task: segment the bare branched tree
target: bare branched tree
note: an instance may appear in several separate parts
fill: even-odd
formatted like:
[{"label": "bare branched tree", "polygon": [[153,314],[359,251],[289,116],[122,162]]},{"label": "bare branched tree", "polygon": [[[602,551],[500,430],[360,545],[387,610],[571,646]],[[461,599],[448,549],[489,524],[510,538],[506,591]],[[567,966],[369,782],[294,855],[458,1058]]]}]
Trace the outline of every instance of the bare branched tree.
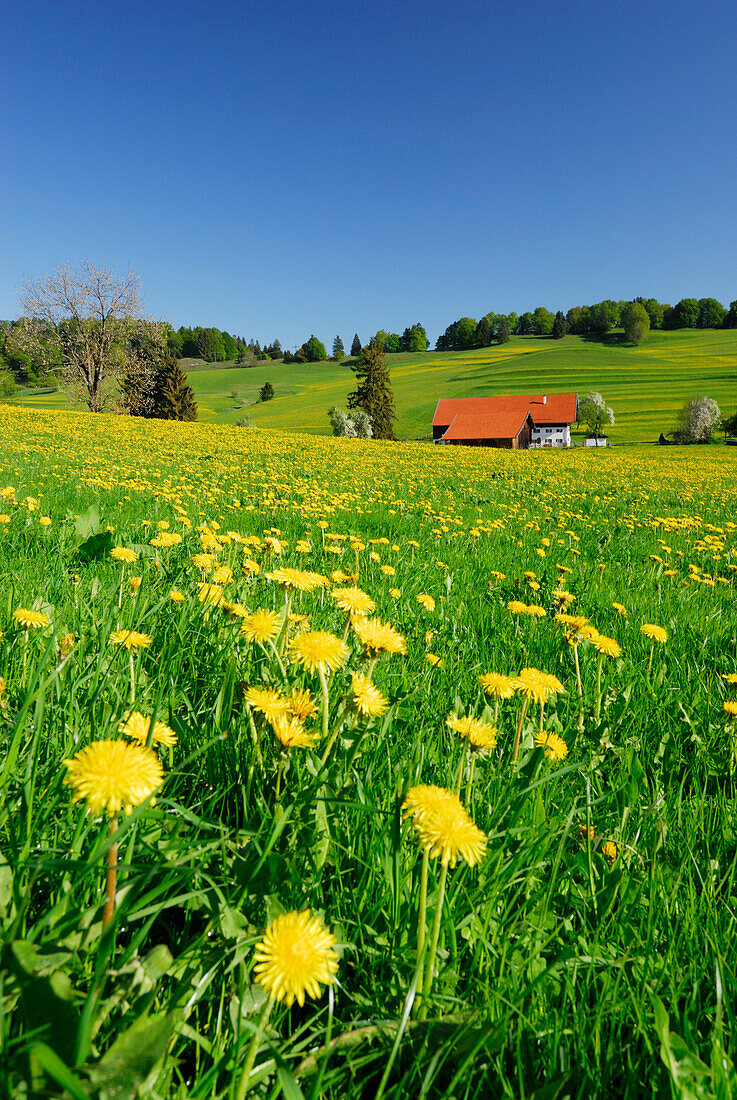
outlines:
[{"label": "bare branched tree", "polygon": [[119,402],[119,383],[124,377],[134,379],[145,387],[157,355],[152,354],[152,344],[163,353],[165,326],[144,318],[139,276],[131,272],[119,277],[114,271],[84,261],[77,270],[63,263],[51,273],[25,285],[20,296],[21,308],[26,316],[19,327],[21,337],[37,360],[50,366],[61,362],[61,378],[87,405],[91,412],[100,412],[112,402]]}]

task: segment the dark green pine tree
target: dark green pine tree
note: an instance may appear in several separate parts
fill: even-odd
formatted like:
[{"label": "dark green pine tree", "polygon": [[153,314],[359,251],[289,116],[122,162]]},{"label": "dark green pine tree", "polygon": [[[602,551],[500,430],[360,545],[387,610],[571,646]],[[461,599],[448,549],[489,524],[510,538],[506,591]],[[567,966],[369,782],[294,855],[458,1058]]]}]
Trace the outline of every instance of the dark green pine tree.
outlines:
[{"label": "dark green pine tree", "polygon": [[333,342],[332,354],[334,359],[339,360],[343,359],[345,354],[344,344],[340,336],[336,335]]},{"label": "dark green pine tree", "polygon": [[356,357],[360,356],[362,351],[362,346],[359,338],[357,332],[354,336],[351,347],[351,356]]},{"label": "dark green pine tree", "polygon": [[187,382],[187,377],[176,358],[170,356],[164,359],[157,373],[155,406],[157,418],[184,421],[193,421],[197,419],[198,409],[193,391]]},{"label": "dark green pine tree", "polygon": [[394,431],[395,411],[393,394],[390,377],[382,343],[372,339],[368,345],[362,350],[358,362],[351,367],[357,378],[357,390],[348,395],[348,409],[361,408],[370,416],[373,429],[374,438],[391,440],[395,438]]},{"label": "dark green pine tree", "polygon": [[552,335],[554,339],[562,339],[566,334],[566,321],[562,312],[558,311],[555,316],[552,331]]}]

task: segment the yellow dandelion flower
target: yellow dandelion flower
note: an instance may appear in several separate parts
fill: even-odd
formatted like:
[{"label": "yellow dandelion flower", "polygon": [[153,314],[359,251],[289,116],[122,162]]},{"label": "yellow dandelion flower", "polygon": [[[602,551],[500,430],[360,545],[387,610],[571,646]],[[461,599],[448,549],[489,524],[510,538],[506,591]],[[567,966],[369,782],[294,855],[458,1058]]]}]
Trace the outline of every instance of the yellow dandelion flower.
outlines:
[{"label": "yellow dandelion flower", "polygon": [[230,567],[226,565],[221,565],[212,573],[212,581],[217,585],[223,585],[232,582],[233,578],[233,573]]},{"label": "yellow dandelion flower", "polygon": [[382,653],[395,654],[406,654],[406,639],[389,624],[384,624],[379,618],[365,620],[354,624],[354,631],[363,646],[367,656],[374,657]]},{"label": "yellow dandelion flower", "polygon": [[460,856],[472,867],[480,861],[486,851],[487,837],[473,822],[458,799],[452,792],[446,791],[440,796],[437,788],[411,788],[404,803],[405,813],[411,813],[414,828],[421,846],[428,852],[431,858],[440,858],[442,863],[454,866]]},{"label": "yellow dandelion flower", "polygon": [[559,761],[564,759],[568,754],[568,748],[564,739],[558,735],[551,731],[543,731],[535,734],[534,739],[536,747],[544,749],[546,758],[553,761]]},{"label": "yellow dandelion flower", "polygon": [[548,692],[541,678],[540,670],[533,668],[523,668],[518,676],[513,681],[516,691],[528,698],[539,703],[544,703],[547,699]]},{"label": "yellow dandelion flower", "polygon": [[304,631],[292,640],[289,646],[289,653],[292,661],[313,672],[319,669],[334,671],[342,666],[348,658],[350,652],[347,645],[333,634],[323,631]]},{"label": "yellow dandelion flower", "polygon": [[515,693],[515,688],[513,679],[501,674],[490,672],[479,676],[479,683],[485,694],[501,699],[507,699],[512,697]]},{"label": "yellow dandelion flower", "polygon": [[397,599],[401,597],[401,590],[396,588],[390,588],[388,593],[393,599]]},{"label": "yellow dandelion flower", "polygon": [[242,564],[242,573],[247,576],[256,575],[260,574],[261,568],[260,564],[256,561],[250,558],[245,558]]},{"label": "yellow dandelion flower", "polygon": [[616,640],[598,633],[590,639],[591,643],[598,652],[611,657],[617,657],[621,656],[621,648]]},{"label": "yellow dandelion flower", "polygon": [[602,854],[609,860],[613,862],[617,858],[619,851],[617,844],[611,840],[607,840],[602,845]]},{"label": "yellow dandelion flower", "polygon": [[318,741],[320,736],[318,731],[308,731],[296,716],[278,715],[271,723],[277,738],[285,748],[295,748],[312,747]]},{"label": "yellow dandelion flower", "polygon": [[209,571],[214,568],[216,561],[215,554],[201,553],[193,556],[191,559],[192,564],[198,568],[205,571]]},{"label": "yellow dandelion flower", "polygon": [[495,748],[497,743],[497,730],[495,726],[484,722],[474,717],[465,717],[461,718],[452,714],[446,719],[446,725],[451,729],[460,734],[462,738],[468,740],[470,746],[476,750],[483,751]]},{"label": "yellow dandelion flower", "polygon": [[109,557],[124,564],[132,564],[138,561],[139,557],[138,553],[131,549],[123,547],[114,547],[110,552]]},{"label": "yellow dandelion flower", "polygon": [[656,624],[646,623],[640,627],[642,633],[648,638],[663,644],[668,640],[668,633],[664,628]]},{"label": "yellow dandelion flower", "polygon": [[43,613],[35,610],[21,607],[14,611],[12,616],[14,621],[27,629],[37,629],[49,626],[51,621],[49,617]]},{"label": "yellow dandelion flower", "polygon": [[393,566],[386,564],[380,566],[380,570],[384,575],[389,576],[394,576],[396,572],[395,568]]},{"label": "yellow dandelion flower", "polygon": [[169,594],[170,601],[175,602],[183,602],[185,598],[184,594],[180,591],[176,589],[172,589]]},{"label": "yellow dandelion flower", "polygon": [[256,947],[254,972],[256,983],[262,986],[271,997],[290,1006],[296,1000],[302,1008],[306,996],[317,999],[321,994],[321,987],[334,984],[338,966],[338,958],[335,948],[336,940],[318,917],[312,916],[309,910],[301,912],[293,911],[279,916],[269,925],[263,938]]},{"label": "yellow dandelion flower", "polygon": [[137,592],[140,588],[142,583],[142,576],[131,576],[128,581],[130,590],[133,592]]},{"label": "yellow dandelion flower", "polygon": [[287,589],[310,592],[314,590],[315,586],[314,574],[307,571],[290,568],[281,568],[266,574],[267,579],[271,580],[278,584],[282,589]]},{"label": "yellow dandelion flower", "polygon": [[416,597],[417,601],[423,608],[429,612],[433,612],[435,609],[435,601],[433,597],[427,594],[421,593]]},{"label": "yellow dandelion flower", "polygon": [[332,595],[341,611],[352,614],[371,614],[375,609],[375,603],[373,599],[357,587],[333,589]]},{"label": "yellow dandelion flower", "polygon": [[290,700],[277,690],[266,688],[246,687],[244,691],[244,699],[251,707],[263,715],[272,725],[277,718],[286,716],[289,709]]},{"label": "yellow dandelion flower", "polygon": [[507,608],[514,614],[521,615],[526,614],[528,609],[527,606],[524,602],[516,600],[508,601]]},{"label": "yellow dandelion flower", "polygon": [[288,714],[303,721],[308,718],[315,716],[319,712],[308,689],[302,690],[294,690],[289,698]]},{"label": "yellow dandelion flower", "polygon": [[538,618],[546,617],[547,613],[545,608],[539,605],[533,605],[528,605],[525,612],[529,617]]},{"label": "yellow dandelion flower", "polygon": [[369,677],[355,672],[352,677],[352,691],[353,695],[352,702],[354,707],[361,716],[368,718],[379,717],[385,713],[389,705],[388,701],[381,691],[373,683]]},{"label": "yellow dandelion flower", "polygon": [[429,652],[425,656],[425,661],[433,667],[444,667],[443,661],[441,657],[433,653]]},{"label": "yellow dandelion flower", "polygon": [[85,799],[91,812],[97,816],[104,810],[112,816],[122,809],[127,813],[150,797],[163,783],[163,771],[156,754],[149,749],[120,740],[105,740],[91,743],[72,758],[62,761],[68,770],[65,782],[74,790],[73,801]]},{"label": "yellow dandelion flower", "polygon": [[737,685],[737,673],[729,673],[727,674],[722,674],[722,679],[727,683],[731,685]]},{"label": "yellow dandelion flower", "polygon": [[737,716],[737,701],[725,700],[723,703],[723,708],[726,713],[731,716]]},{"label": "yellow dandelion flower", "polygon": [[254,611],[242,619],[240,629],[247,641],[261,643],[274,639],[280,630],[281,620],[276,611],[261,608]]},{"label": "yellow dandelion flower", "polygon": [[[139,712],[132,712],[120,727],[120,732],[129,737],[144,744],[148,741],[151,722],[150,717],[145,716]],[[160,744],[170,748],[177,744],[177,737],[173,730],[163,722],[155,722],[151,740],[153,745]]]},{"label": "yellow dandelion flower", "polygon": [[151,645],[152,639],[150,635],[131,630],[119,630],[111,633],[108,640],[113,644],[120,645],[129,650],[140,648],[145,648]]}]

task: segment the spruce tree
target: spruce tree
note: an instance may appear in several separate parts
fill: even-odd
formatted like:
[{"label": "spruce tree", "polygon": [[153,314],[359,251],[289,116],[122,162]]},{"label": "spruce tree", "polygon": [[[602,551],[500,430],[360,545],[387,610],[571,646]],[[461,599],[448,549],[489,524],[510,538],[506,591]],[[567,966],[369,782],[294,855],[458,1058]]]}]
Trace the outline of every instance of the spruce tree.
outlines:
[{"label": "spruce tree", "polygon": [[155,403],[155,414],[156,418],[184,421],[193,421],[197,419],[198,409],[193,391],[187,382],[187,377],[176,358],[169,356],[162,363],[157,373]]},{"label": "spruce tree", "polygon": [[351,347],[351,357],[360,357],[362,350],[362,346],[359,338],[357,332],[354,336]]},{"label": "spruce tree", "polygon": [[345,354],[345,350],[343,342],[340,336],[336,335],[333,342],[332,354],[334,359],[341,360]]},{"label": "spruce tree", "polygon": [[370,416],[374,438],[394,440],[394,422],[396,418],[391,381],[382,343],[373,338],[362,351],[358,362],[351,367],[357,378],[357,390],[348,395],[348,409],[362,409]]},{"label": "spruce tree", "polygon": [[566,334],[566,321],[562,311],[557,311],[553,322],[552,335],[554,339],[562,339]]}]

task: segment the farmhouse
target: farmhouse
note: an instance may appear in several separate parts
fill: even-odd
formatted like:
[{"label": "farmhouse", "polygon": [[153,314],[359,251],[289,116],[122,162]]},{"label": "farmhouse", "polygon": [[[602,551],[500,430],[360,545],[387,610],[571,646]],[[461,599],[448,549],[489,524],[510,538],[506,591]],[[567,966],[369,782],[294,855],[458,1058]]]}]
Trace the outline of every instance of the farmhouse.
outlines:
[{"label": "farmhouse", "polygon": [[539,447],[567,447],[571,445],[570,426],[577,418],[577,393],[541,395],[501,395],[475,398],[439,399],[432,422],[434,443],[525,449]]}]

